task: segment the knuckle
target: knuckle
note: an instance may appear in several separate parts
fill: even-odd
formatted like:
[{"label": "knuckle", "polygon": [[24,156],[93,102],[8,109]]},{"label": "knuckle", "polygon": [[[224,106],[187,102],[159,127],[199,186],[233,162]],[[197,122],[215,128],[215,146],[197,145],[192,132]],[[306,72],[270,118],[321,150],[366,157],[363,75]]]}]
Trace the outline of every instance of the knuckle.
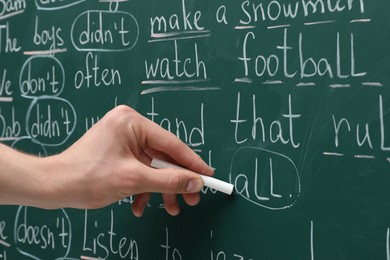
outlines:
[{"label": "knuckle", "polygon": [[185,182],[183,177],[177,174],[173,174],[169,179],[167,185],[167,189],[170,191],[177,193],[183,191],[185,188]]},{"label": "knuckle", "polygon": [[125,113],[134,112],[134,110],[128,106],[124,105],[120,105],[116,106],[113,110],[114,112],[119,113]]},{"label": "knuckle", "polygon": [[106,114],[105,118],[108,122],[108,124],[120,124],[125,123],[130,120],[127,120],[132,117],[136,117],[138,113],[133,109],[128,106],[124,105],[120,105],[111,110]]}]

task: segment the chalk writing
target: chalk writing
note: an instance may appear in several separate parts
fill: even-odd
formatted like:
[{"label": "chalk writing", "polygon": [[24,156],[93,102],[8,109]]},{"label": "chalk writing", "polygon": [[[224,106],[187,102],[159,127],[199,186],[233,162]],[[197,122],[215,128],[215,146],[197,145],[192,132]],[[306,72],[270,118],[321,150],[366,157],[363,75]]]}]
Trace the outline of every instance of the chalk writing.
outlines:
[{"label": "chalk writing", "polygon": [[7,78],[7,69],[3,69],[3,71],[0,77],[0,96],[4,98],[4,97],[8,96],[12,96],[13,92],[11,86],[12,83],[10,79]]},{"label": "chalk writing", "polygon": [[68,139],[75,129],[77,118],[76,113],[72,105],[64,99],[52,97],[41,97],[33,100],[27,112],[26,121],[27,131],[34,141],[38,143],[50,146],[56,146],[64,143]]},{"label": "chalk writing", "polygon": [[6,222],[4,221],[0,221],[0,239],[4,241],[5,240],[9,237],[5,234]]},{"label": "chalk writing", "polygon": [[[289,45],[288,29],[284,29],[284,37],[281,45],[275,47],[276,52],[269,54],[254,54],[250,55],[248,52],[249,45],[256,39],[256,35],[252,32],[246,33],[243,43],[242,50],[242,55],[238,59],[243,62],[244,74],[242,78],[248,78],[250,74],[260,78],[262,77],[271,78],[278,76],[285,78],[291,78],[298,77],[301,79],[310,79],[314,77],[324,77],[342,79],[353,77],[360,77],[365,76],[367,72],[358,70],[356,66],[355,41],[355,37],[353,33],[350,34],[349,41],[350,48],[348,53],[349,57],[348,67],[342,63],[341,57],[347,55],[340,52],[343,48],[340,47],[340,34],[336,32],[335,41],[335,52],[332,57],[328,57],[314,58],[314,54],[307,51],[309,49],[304,46],[306,41],[303,33],[299,33],[297,40],[299,44]],[[288,61],[295,58],[299,60],[298,67],[295,63],[293,68],[289,67]],[[297,51],[291,46],[298,46]],[[261,49],[257,47],[257,52]],[[250,83],[249,79],[245,80]]]},{"label": "chalk writing", "polygon": [[[211,250],[210,253],[210,260],[225,260],[229,259],[238,260],[255,260],[252,258],[248,258],[248,257],[241,254],[227,252],[223,250],[219,251],[220,250]],[[214,233],[212,229],[210,232],[210,238],[213,239],[213,237]]]},{"label": "chalk writing", "polygon": [[81,3],[87,0],[35,0],[36,5],[38,9],[45,10],[58,10],[67,8]]},{"label": "chalk writing", "polygon": [[115,256],[121,259],[139,260],[139,255],[138,244],[136,240],[126,237],[120,237],[116,232],[114,222],[114,211],[112,210],[109,212],[110,216],[110,222],[109,229],[100,226],[99,220],[95,219],[96,220],[91,219],[88,215],[88,210],[85,210],[84,215],[83,247],[82,248],[83,252],[93,254],[93,258],[105,259],[109,259]]},{"label": "chalk writing", "polygon": [[5,233],[7,223],[4,221],[0,221],[0,259],[6,260],[7,258],[7,250],[1,248],[7,248],[11,247],[11,244],[7,242],[8,237]]},{"label": "chalk writing", "polygon": [[169,131],[174,132],[180,138],[190,146],[193,147],[197,147],[205,144],[205,132],[204,111],[204,103],[200,104],[199,113],[199,124],[195,126],[191,127],[183,119],[177,118],[161,118],[160,114],[155,107],[154,97],[151,100],[151,106],[150,110],[147,114],[153,122],[155,122]]},{"label": "chalk writing", "polygon": [[[300,146],[300,143],[296,141],[294,137],[295,121],[301,117],[301,114],[294,114],[292,104],[291,97],[289,94],[288,103],[288,112],[281,116],[287,120],[286,124],[282,124],[281,120],[275,120],[268,124],[265,123],[262,117],[257,117],[257,110],[256,97],[254,94],[252,97],[252,120],[249,121],[251,131],[249,131],[253,140],[260,140],[263,142],[271,141],[269,142],[274,143],[291,144],[292,147],[297,148]],[[248,141],[248,137],[244,133],[244,137],[242,137],[242,126],[248,122],[248,119],[243,119],[240,112],[241,108],[241,95],[240,91],[237,95],[237,106],[235,118],[229,121],[234,125],[234,134],[236,143],[242,144]],[[283,131],[284,127],[288,129],[288,131]],[[287,127],[283,126],[287,124]]]},{"label": "chalk writing", "polygon": [[21,47],[19,43],[17,38],[10,35],[10,26],[8,22],[5,24],[0,24],[0,53],[4,52],[7,53],[16,53],[20,51],[21,49]]},{"label": "chalk writing", "polygon": [[39,19],[38,15],[35,19],[35,27],[34,36],[33,40],[35,45],[40,46],[44,46],[49,45],[48,49],[53,50],[55,50],[63,46],[64,46],[64,40],[62,34],[62,29],[58,27],[53,26],[52,25],[50,29],[44,30],[46,29],[40,29],[39,20]]},{"label": "chalk writing", "polygon": [[388,228],[386,234],[386,252],[387,258],[385,259],[389,260],[390,258],[390,228]]},{"label": "chalk writing", "polygon": [[[17,248],[20,253],[27,256],[38,258],[50,255],[57,255],[59,254],[66,258],[70,250],[72,234],[71,224],[68,216],[64,210],[57,211],[53,211],[49,214],[45,215],[45,219],[29,218],[31,212],[43,211],[42,210],[21,206],[18,210],[15,218],[14,237]],[[31,245],[34,249],[34,252],[31,251]]]},{"label": "chalk writing", "polygon": [[[298,171],[293,161],[286,156],[275,152],[255,147],[243,147],[236,151],[233,157],[229,177],[230,182],[234,184],[236,193],[255,205],[274,210],[280,210],[292,207],[298,198],[300,193],[300,179]],[[283,168],[279,167],[283,164]]]},{"label": "chalk writing", "polygon": [[[175,39],[174,44],[174,52],[175,54],[174,59],[171,60],[167,58],[159,59],[152,63],[145,62],[146,79],[156,78],[168,80],[171,80],[183,78],[191,79],[192,78],[196,78],[207,79],[207,74],[205,62],[201,60],[200,61],[199,57],[197,44],[195,42],[194,49],[194,60],[187,58],[182,63],[182,59],[179,57],[178,50],[177,42]],[[175,68],[173,72],[171,71],[172,63]]]},{"label": "chalk writing", "polygon": [[161,244],[161,248],[163,248],[165,253],[165,260],[181,260],[183,259],[181,254],[179,250],[176,248],[171,246],[169,239],[169,232],[168,228],[165,228],[165,239],[164,244]]},{"label": "chalk writing", "polygon": [[8,236],[5,232],[6,232],[6,224],[8,224],[4,221],[0,221],[0,259],[5,260],[7,260],[7,252],[6,248],[8,248],[11,246],[10,243],[7,242]]},{"label": "chalk writing", "polygon": [[194,13],[188,11],[186,5],[186,0],[181,0],[181,14],[173,14],[168,17],[162,16],[156,16],[150,18],[151,32],[151,36],[154,37],[156,36],[156,33],[165,33],[173,31],[200,31],[204,30],[204,26],[200,25],[200,20],[203,14],[199,11],[195,11]]},{"label": "chalk writing", "polygon": [[96,50],[109,52],[114,51],[120,51],[131,50],[138,41],[139,31],[138,23],[134,16],[128,13],[124,12],[87,11],[87,12],[80,14],[75,20],[72,26],[71,35],[71,39],[74,46],[77,50],[86,51],[92,51]]},{"label": "chalk writing", "polygon": [[319,14],[324,15],[331,13],[342,13],[354,11],[355,9],[362,14],[365,12],[365,4],[363,0],[357,1],[350,0],[346,1],[334,1],[334,2],[326,0],[306,1],[294,1],[287,3],[273,0],[266,3],[258,3],[254,1],[247,0],[242,2],[240,12],[241,10],[242,17],[239,22],[242,25],[254,24],[266,21],[271,21],[273,22],[287,18],[292,19],[303,16],[304,17],[310,17]]},{"label": "chalk writing", "polygon": [[1,0],[0,3],[0,20],[8,18],[12,16],[18,15],[22,13],[23,13],[26,8],[26,1],[24,0]]},{"label": "chalk writing", "polygon": [[88,52],[85,59],[85,70],[78,70],[74,77],[74,84],[76,89],[80,89],[83,85],[87,88],[92,86],[96,87],[105,86],[110,86],[121,85],[122,83],[121,75],[118,69],[114,69],[100,68],[98,61],[98,55],[91,52]]},{"label": "chalk writing", "polygon": [[21,134],[21,123],[16,117],[15,111],[15,107],[12,107],[10,113],[6,115],[6,110],[0,111],[0,138],[3,138],[14,139],[20,136]]},{"label": "chalk writing", "polygon": [[[384,115],[383,100],[382,95],[379,95],[378,102],[379,108],[377,116],[379,124],[375,127],[366,122],[362,123],[356,123],[352,124],[348,119],[344,117],[340,118],[336,118],[336,116],[332,114],[332,118],[334,130],[334,144],[335,148],[339,148],[342,144],[342,140],[341,133],[348,133],[345,138],[351,141],[351,137],[350,133],[354,133],[354,136],[352,140],[355,140],[358,147],[367,147],[370,149],[378,148],[384,151],[390,151],[390,147],[388,145],[386,132],[386,123]],[[380,133],[375,136],[380,136],[380,142],[375,145],[374,148],[372,135],[374,134],[372,129],[376,129]]]},{"label": "chalk writing", "polygon": [[30,97],[34,97],[46,95],[52,96],[56,96],[60,95],[63,90],[64,86],[65,78],[65,72],[63,66],[59,60],[52,56],[32,56],[25,62],[22,68],[20,73],[19,82],[20,90],[23,96]]},{"label": "chalk writing", "polygon": [[314,256],[314,225],[313,221],[311,221],[310,230],[310,252],[311,258],[309,259],[313,260],[315,259]]}]

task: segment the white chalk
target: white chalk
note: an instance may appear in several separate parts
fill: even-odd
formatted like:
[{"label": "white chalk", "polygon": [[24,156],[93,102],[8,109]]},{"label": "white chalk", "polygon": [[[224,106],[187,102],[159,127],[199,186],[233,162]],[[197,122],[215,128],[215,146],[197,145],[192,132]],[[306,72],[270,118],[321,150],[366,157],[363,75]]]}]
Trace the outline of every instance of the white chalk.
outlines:
[{"label": "white chalk", "polygon": [[[203,179],[204,185],[208,187],[230,195],[231,195],[233,191],[234,185],[227,182],[222,181],[212,177],[200,174],[201,178]],[[160,169],[169,168],[184,169],[186,168],[164,161],[159,159],[153,158],[151,163],[151,167],[157,168]]]}]

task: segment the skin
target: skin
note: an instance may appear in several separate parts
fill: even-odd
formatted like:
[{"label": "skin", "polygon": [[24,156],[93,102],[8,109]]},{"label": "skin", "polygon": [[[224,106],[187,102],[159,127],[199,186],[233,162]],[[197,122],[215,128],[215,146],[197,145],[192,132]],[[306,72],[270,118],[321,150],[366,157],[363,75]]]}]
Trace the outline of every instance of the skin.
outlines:
[{"label": "skin", "polygon": [[[199,173],[211,176],[213,171],[200,157],[174,135],[142,116],[134,110],[126,106],[118,106],[109,112],[76,142],[60,154],[43,158],[25,154],[14,150],[4,145],[0,145],[0,204],[7,205],[21,205],[52,209],[65,208],[92,209],[104,207],[124,198],[135,195],[135,200],[132,205],[132,209],[135,216],[141,216],[150,198],[150,193],[161,193],[163,198],[166,211],[173,216],[179,214],[180,210],[176,194],[181,194],[188,205],[198,205],[200,198],[200,191],[204,185]],[[189,169],[155,169],[150,167],[152,157],[167,160]]]}]

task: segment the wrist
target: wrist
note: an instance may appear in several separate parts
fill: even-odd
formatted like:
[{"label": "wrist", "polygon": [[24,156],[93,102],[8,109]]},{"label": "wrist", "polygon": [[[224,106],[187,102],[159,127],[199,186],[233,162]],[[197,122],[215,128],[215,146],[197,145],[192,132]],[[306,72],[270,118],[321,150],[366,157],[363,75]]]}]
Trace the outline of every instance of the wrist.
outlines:
[{"label": "wrist", "polygon": [[0,152],[1,156],[0,161],[1,166],[0,173],[0,200],[1,204],[16,205],[37,206],[41,207],[45,205],[45,197],[48,185],[46,175],[44,160],[41,158],[16,151],[4,145],[0,145]]},{"label": "wrist", "polygon": [[37,183],[40,183],[40,188],[31,190],[35,190],[32,195],[35,199],[36,206],[41,208],[52,209],[56,209],[64,207],[63,200],[66,192],[61,184],[65,183],[64,172],[64,167],[60,157],[58,155],[42,158],[36,158],[37,160],[36,169],[35,167],[36,173]]}]

